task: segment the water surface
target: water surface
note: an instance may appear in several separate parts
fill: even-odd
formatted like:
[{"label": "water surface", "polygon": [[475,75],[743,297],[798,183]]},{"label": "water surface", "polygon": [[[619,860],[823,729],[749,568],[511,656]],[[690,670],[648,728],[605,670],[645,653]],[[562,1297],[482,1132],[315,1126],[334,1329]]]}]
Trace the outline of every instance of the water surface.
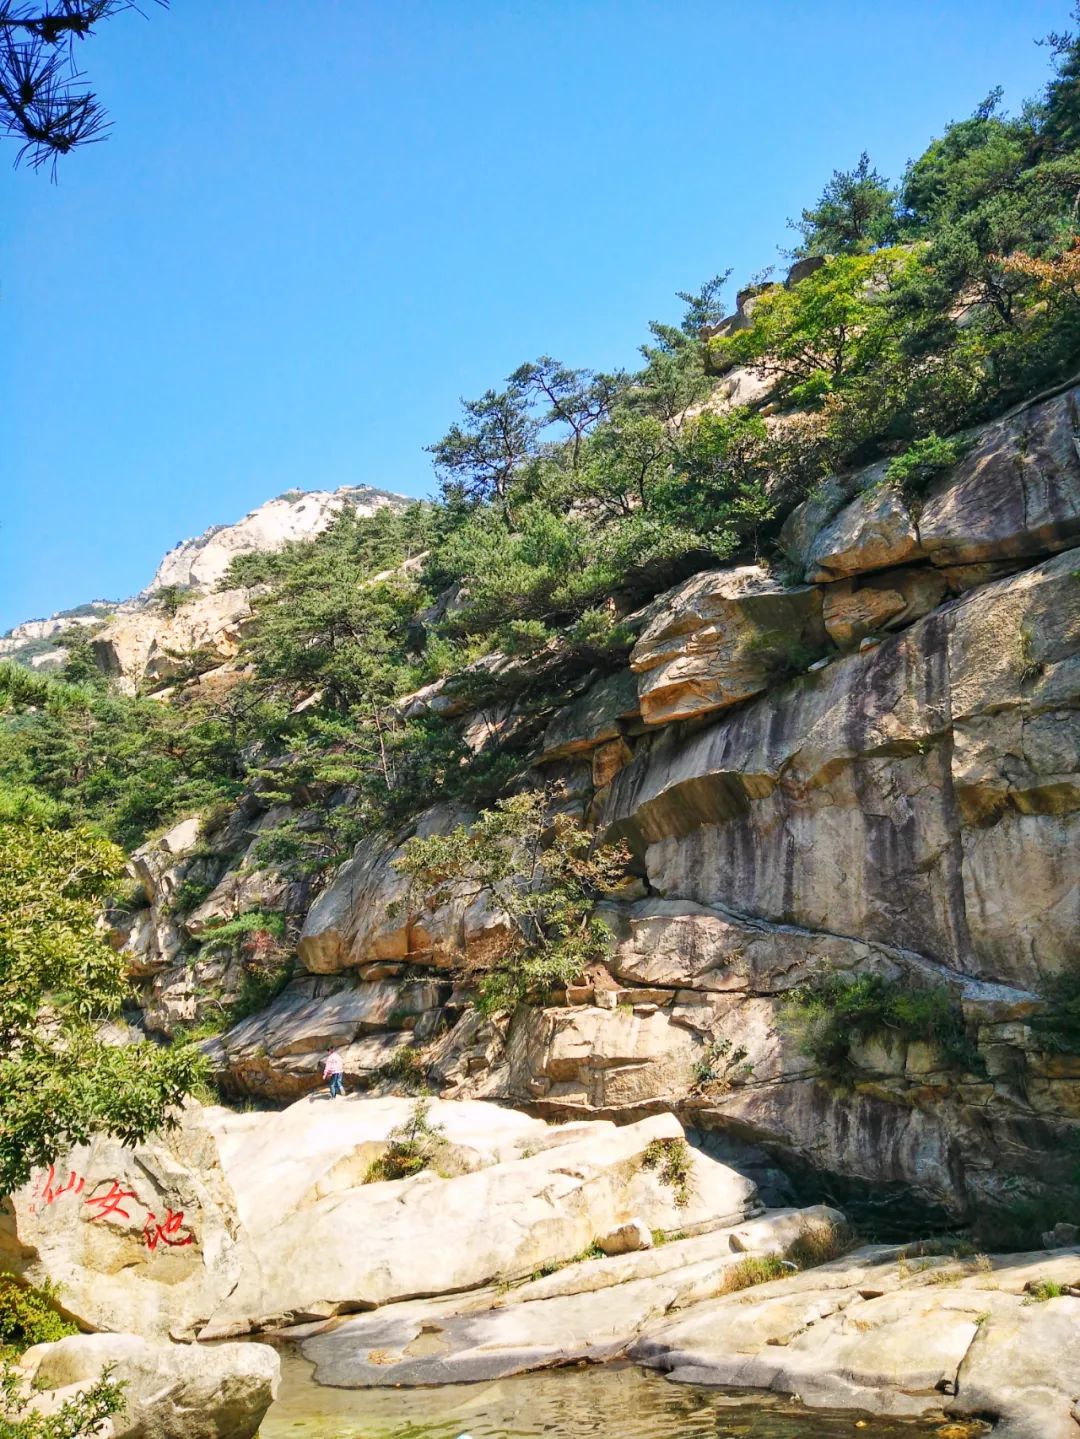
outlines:
[{"label": "water surface", "polygon": [[311,1366],[294,1354],[282,1352],[282,1393],[263,1423],[259,1439],[456,1439],[465,1433],[475,1439],[736,1439],[925,1439],[938,1433],[939,1422],[883,1420],[853,1413],[831,1414],[806,1409],[772,1396],[735,1396],[711,1389],[673,1384],[659,1375],[627,1366],[549,1370],[488,1383],[411,1389],[345,1390],[319,1387],[311,1378]]}]

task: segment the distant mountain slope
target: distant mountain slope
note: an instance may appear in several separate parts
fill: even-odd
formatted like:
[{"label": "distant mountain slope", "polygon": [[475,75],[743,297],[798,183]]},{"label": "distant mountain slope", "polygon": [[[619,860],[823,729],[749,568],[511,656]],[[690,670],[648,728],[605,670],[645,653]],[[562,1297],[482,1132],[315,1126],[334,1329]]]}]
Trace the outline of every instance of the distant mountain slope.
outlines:
[{"label": "distant mountain slope", "polygon": [[117,616],[138,610],[159,591],[172,586],[204,592],[214,589],[225,575],[232,560],[242,554],[280,550],[287,542],[309,538],[323,531],[344,508],[349,507],[366,516],[387,505],[406,505],[407,497],[366,485],[340,487],[334,491],[294,489],[264,503],[233,524],[212,526],[200,535],[180,542],[161,561],[149,585],[138,596],[122,601],[96,600],[41,619],[27,620],[0,637],[0,656],[39,668],[51,668],[63,662],[64,652],[56,645],[60,634],[74,626],[97,626]]}]

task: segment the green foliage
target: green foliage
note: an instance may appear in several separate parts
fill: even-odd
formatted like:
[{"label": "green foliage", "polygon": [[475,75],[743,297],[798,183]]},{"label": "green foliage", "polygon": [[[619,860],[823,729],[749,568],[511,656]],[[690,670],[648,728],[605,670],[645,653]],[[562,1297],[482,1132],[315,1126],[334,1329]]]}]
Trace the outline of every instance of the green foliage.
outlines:
[{"label": "green foliage", "polygon": [[801,1033],[803,1052],[828,1072],[839,1075],[849,1072],[851,1042],[887,1031],[911,1041],[923,1041],[939,1047],[947,1063],[969,1070],[980,1062],[969,1038],[959,1003],[945,986],[918,988],[873,974],[854,976],[827,972],[791,993],[785,1020]]},{"label": "green foliage", "polygon": [[1049,1278],[1045,1278],[1040,1280],[1029,1283],[1027,1287],[1028,1297],[1024,1303],[1040,1303],[1065,1296],[1067,1289],[1059,1282]]},{"label": "green foliage", "polygon": [[430,1101],[418,1098],[414,1104],[409,1118],[389,1131],[386,1151],[369,1166],[363,1183],[398,1180],[409,1177],[435,1165],[446,1143],[444,1127],[429,1119]]},{"label": "green foliage", "polygon": [[177,584],[171,584],[160,587],[154,591],[153,600],[166,615],[175,616],[191,596],[187,587]]},{"label": "green foliage", "polygon": [[285,933],[285,920],[281,913],[269,911],[251,910],[208,928],[203,938],[204,945],[213,948],[224,946],[235,947],[240,940],[253,935],[268,935],[281,939]]},{"label": "green foliage", "polygon": [[56,1292],[48,1285],[42,1288],[21,1285],[12,1277],[0,1274],[0,1347],[19,1353],[37,1344],[53,1342],[79,1332],[77,1325],[61,1316],[56,1307]]},{"label": "green foliage", "polygon": [[794,253],[800,257],[867,252],[890,242],[895,236],[897,224],[894,206],[896,195],[884,178],[870,166],[869,156],[864,151],[851,172],[835,171],[815,208],[803,209],[800,222],[788,224],[802,232],[802,240]]},{"label": "green foliage", "polygon": [[110,1416],[124,1413],[124,1383],[111,1380],[111,1369],[106,1368],[98,1379],[82,1388],[77,1395],[64,1401],[54,1413],[46,1414],[24,1407],[24,1382],[15,1366],[5,1360],[0,1365],[0,1439],[91,1439],[102,1432],[101,1427]]},{"label": "green foliage", "polygon": [[931,482],[943,472],[953,467],[963,455],[964,443],[956,438],[945,439],[932,432],[916,441],[901,454],[889,461],[885,473],[886,480],[897,487],[909,501],[922,495]]},{"label": "green foliage", "polygon": [[679,1138],[651,1140],[643,1153],[642,1168],[656,1170],[659,1180],[673,1190],[676,1207],[685,1208],[690,1203],[692,1180],[692,1155],[686,1140]]},{"label": "green foliage", "polygon": [[564,986],[609,953],[610,931],[595,915],[596,902],[624,882],[627,853],[619,846],[592,848],[590,836],[575,819],[550,812],[548,797],[537,790],[500,800],[470,825],[459,825],[446,834],[410,838],[395,866],[411,880],[407,906],[423,900],[435,906],[453,896],[469,898],[486,893],[491,904],[506,913],[511,923],[503,951],[481,985],[479,1008],[488,1014],[508,1010],[527,997],[545,997],[555,986]]},{"label": "green foliage", "polygon": [[1028,1021],[1038,1042],[1049,1053],[1080,1054],[1080,968],[1074,968],[1052,977],[1043,983],[1045,1010]]},{"label": "green foliage", "polygon": [[747,1049],[741,1045],[733,1045],[730,1039],[722,1037],[707,1043],[694,1064],[694,1078],[696,1087],[705,1092],[714,1094],[726,1092],[736,1084],[745,1081],[753,1072],[751,1065],[744,1063],[747,1057]]},{"label": "green foliage", "polygon": [[421,1095],[429,1093],[430,1089],[427,1079],[427,1069],[421,1051],[414,1046],[408,1045],[394,1051],[390,1058],[375,1071],[375,1080],[386,1082],[406,1093]]},{"label": "green foliage", "polygon": [[124,962],[97,931],[95,923],[109,889],[123,872],[125,858],[116,847],[82,829],[61,832],[8,821],[0,823],[0,1193],[9,1193],[27,1180],[32,1168],[51,1162],[58,1153],[102,1130],[133,1142],[169,1122],[170,1112],[200,1076],[199,1058],[184,1049],[162,1050],[148,1044],[116,1049],[95,1039],[95,1022],[116,1012],[125,993]]}]

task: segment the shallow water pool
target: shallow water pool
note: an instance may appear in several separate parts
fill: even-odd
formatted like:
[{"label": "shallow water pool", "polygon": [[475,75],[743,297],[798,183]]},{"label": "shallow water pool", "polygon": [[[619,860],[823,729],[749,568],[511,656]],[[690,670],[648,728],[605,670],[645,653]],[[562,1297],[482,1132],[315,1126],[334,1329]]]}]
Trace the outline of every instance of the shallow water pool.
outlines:
[{"label": "shallow water pool", "polygon": [[465,1433],[475,1439],[699,1439],[927,1439],[939,1432],[939,1422],[881,1420],[852,1413],[829,1414],[803,1408],[772,1396],[735,1396],[714,1390],[674,1384],[658,1375],[628,1365],[552,1370],[487,1383],[415,1389],[347,1390],[324,1388],[313,1383],[309,1364],[289,1352],[282,1353],[281,1395],[264,1420],[259,1439],[456,1439]]}]

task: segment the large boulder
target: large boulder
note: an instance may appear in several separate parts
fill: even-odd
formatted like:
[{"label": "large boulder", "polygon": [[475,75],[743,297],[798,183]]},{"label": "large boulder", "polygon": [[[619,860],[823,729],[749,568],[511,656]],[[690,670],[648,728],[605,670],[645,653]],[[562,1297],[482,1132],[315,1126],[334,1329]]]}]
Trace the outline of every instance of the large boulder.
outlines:
[{"label": "large boulder", "polygon": [[[353,855],[311,907],[297,948],[303,964],[312,973],[328,974],[376,961],[393,961],[450,967],[465,957],[472,963],[482,964],[501,951],[509,934],[508,919],[466,883],[452,888],[445,900],[432,907],[417,896],[410,896],[410,882],[392,863],[402,852],[402,841],[377,835],[360,842]],[[445,833],[473,816],[439,806],[423,814],[413,832],[422,836]]]},{"label": "large boulder", "polygon": [[786,588],[759,565],[700,573],[663,595],[631,653],[631,667],[637,676],[642,718],[649,725],[664,724],[728,707],[768,688],[779,677],[803,670],[825,650],[826,638],[822,620],[820,591],[811,587]]},{"label": "large boulder", "polygon": [[552,721],[543,737],[537,763],[547,763],[589,753],[599,746],[620,741],[640,712],[636,681],[632,672],[623,670],[597,680],[580,697],[560,711]]},{"label": "large boulder", "polygon": [[[215,1136],[222,1166],[235,1195],[238,1213],[249,1235],[256,1236],[274,1228],[288,1216],[305,1212],[324,1200],[361,1186],[372,1163],[386,1151],[388,1134],[411,1119],[415,1103],[403,1097],[335,1101],[324,1097],[291,1105],[284,1111],[239,1113],[215,1108],[203,1112],[203,1121]],[[544,1147],[551,1132],[543,1122],[512,1110],[476,1102],[450,1102],[428,1100],[427,1120],[441,1130],[440,1167],[465,1172],[519,1157],[524,1150]]]},{"label": "large boulder", "polygon": [[57,1287],[61,1309],[86,1328],[121,1332],[133,1328],[146,1337],[191,1338],[236,1284],[242,1263],[233,1195],[221,1171],[213,1141],[198,1123],[198,1107],[193,1105],[182,1128],[132,1149],[106,1137],[76,1148],[34,1176],[29,1184],[10,1197],[0,1215],[0,1261],[5,1269],[31,1283]]},{"label": "large boulder", "polygon": [[263,1344],[235,1343],[207,1347],[154,1342],[134,1333],[77,1335],[29,1349],[19,1361],[20,1374],[41,1396],[37,1402],[48,1412],[92,1383],[107,1366],[124,1386],[124,1410],[110,1421],[111,1439],[253,1439],[277,1392],[280,1364],[276,1351]]},{"label": "large boulder", "polygon": [[[590,1256],[514,1287],[391,1306],[366,1315],[334,1321],[303,1343],[304,1357],[315,1363],[317,1383],[349,1388],[487,1381],[527,1370],[617,1358],[647,1323],[713,1295],[731,1282],[749,1257],[782,1256],[806,1234],[819,1234],[843,1222],[838,1212],[823,1207],[778,1211],[738,1227],[604,1257]],[[626,1227],[645,1229],[640,1219]]]},{"label": "large boulder", "polygon": [[1000,1430],[1012,1439],[1054,1439],[1068,1434],[1069,1413],[1077,1388],[1075,1356],[1080,1329],[1080,1299],[1051,1301],[1058,1311],[1028,1317],[1023,1289],[1034,1274],[1064,1278],[1076,1272],[1077,1259],[1032,1263],[1036,1256],[1010,1256],[993,1260],[920,1259],[909,1264],[902,1252],[865,1249],[802,1274],[707,1302],[650,1326],[630,1348],[630,1356],[681,1381],[798,1394],[808,1405],[907,1416],[939,1414],[944,1401],[958,1414],[1006,1419]]},{"label": "large boulder", "polygon": [[241,588],[193,596],[174,613],[167,613],[154,603],[124,611],[95,635],[91,643],[98,665],[128,693],[134,693],[144,684],[155,686],[189,673],[192,656],[201,656],[201,669],[235,657],[254,620],[249,592]]},{"label": "large boulder", "polygon": [[694,1234],[736,1223],[760,1210],[753,1184],[719,1163],[687,1150],[685,1184],[667,1174],[668,1146],[682,1142],[683,1130],[673,1115],[663,1115],[621,1128],[593,1124],[555,1147],[449,1179],[428,1170],[402,1181],[378,1182],[332,1194],[262,1230],[240,1283],[219,1308],[206,1335],[225,1336],[285,1322],[307,1320],[426,1295],[435,1295],[523,1277],[544,1266],[573,1258],[625,1220],[639,1216],[652,1228],[677,1229]]},{"label": "large boulder", "polygon": [[224,1032],[210,1048],[210,1058],[219,1078],[229,1089],[271,1100],[292,1100],[320,1086],[322,1061],[329,1047],[339,1048],[343,1058],[347,1085],[369,1084],[392,1065],[395,1056],[414,1047],[414,1030],[425,1017],[433,1021],[451,995],[450,984],[429,978],[356,982],[349,976],[308,977],[290,983],[268,1006]]}]

